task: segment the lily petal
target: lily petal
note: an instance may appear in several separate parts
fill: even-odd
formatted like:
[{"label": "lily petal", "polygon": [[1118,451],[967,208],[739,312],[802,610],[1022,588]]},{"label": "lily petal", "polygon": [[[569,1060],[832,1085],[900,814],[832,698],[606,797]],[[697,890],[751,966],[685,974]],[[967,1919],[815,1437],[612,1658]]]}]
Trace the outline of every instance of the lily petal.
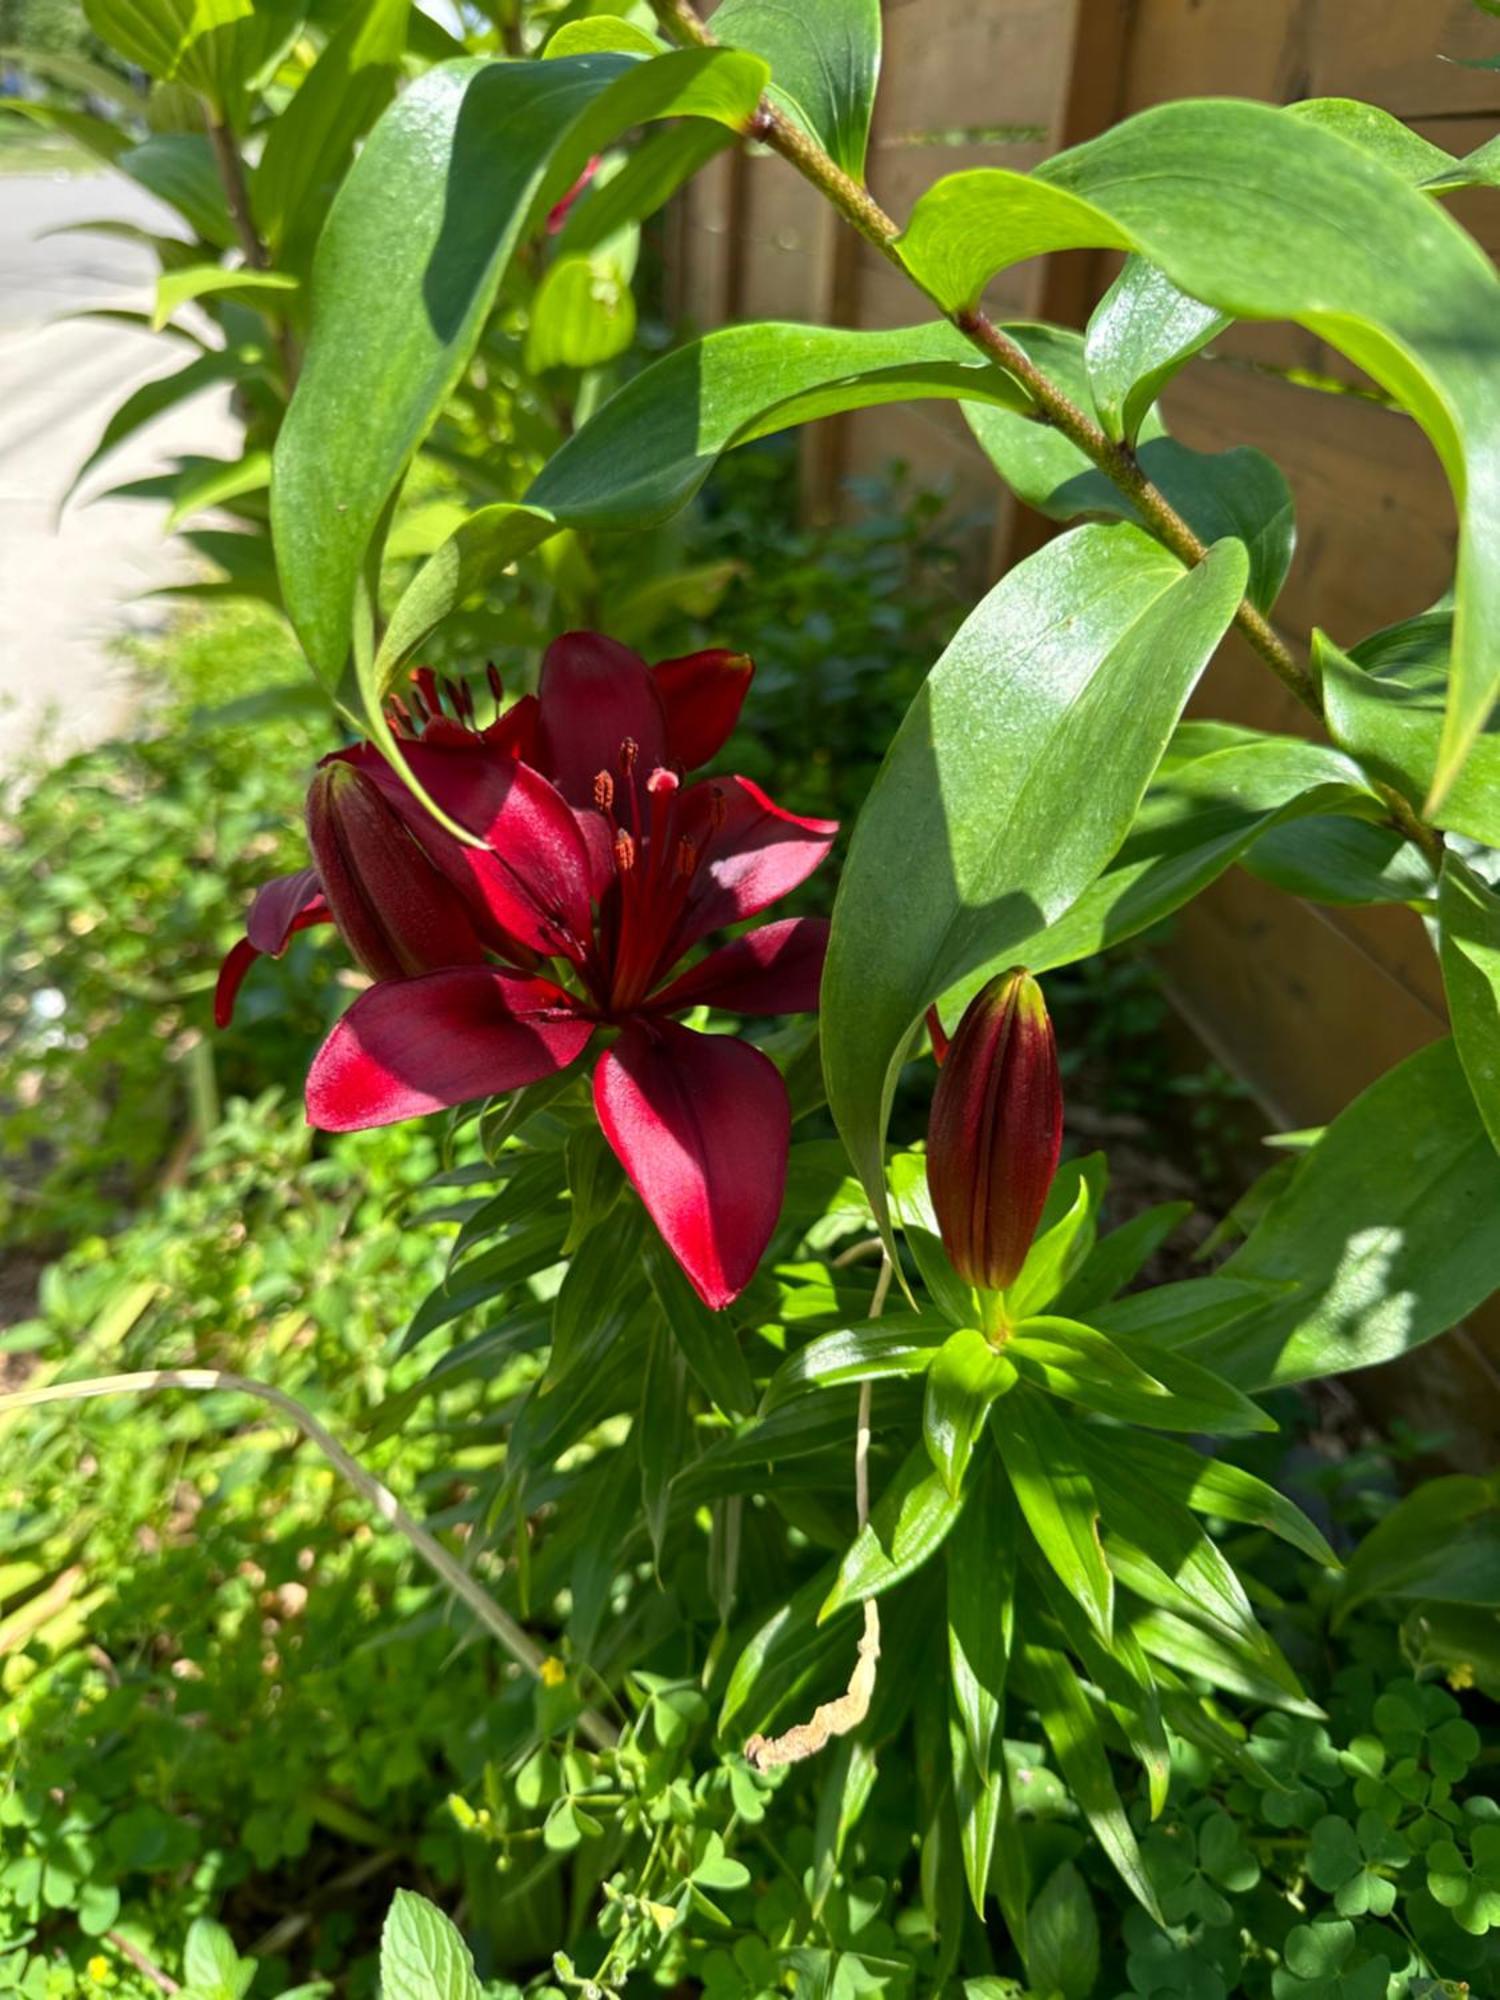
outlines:
[{"label": "lily petal", "polygon": [[416,780],[444,812],[486,844],[483,849],[465,845],[441,827],[384,757],[367,744],[341,754],[372,777],[437,868],[462,892],[496,949],[508,953],[518,943],[525,953],[582,959],[590,932],[591,860],[574,815],[561,795],[539,772],[471,736],[467,742],[429,746],[420,740],[403,743],[402,751]]},{"label": "lily petal", "polygon": [[747,1286],[778,1221],[783,1196],[790,1127],[789,1104],[781,1076],[767,1057],[738,1038],[701,1035],[670,1022],[630,1024],[596,1065],[593,1098],[603,1132],[668,1246],[705,1304],[716,1310],[726,1305]]},{"label": "lily petal", "polygon": [[599,772],[608,772],[617,784],[623,775],[620,749],[627,740],[636,744],[635,768],[642,780],[656,767],[668,761],[666,718],[652,673],[640,656],[618,642],[594,632],[573,632],[554,639],[545,653],[540,681],[536,753],[538,764],[572,806],[587,807],[594,805],[594,781]]},{"label": "lily petal", "polygon": [[246,924],[247,939],[258,953],[277,956],[284,950],[293,932],[311,922],[330,920],[331,914],[323,898],[317,869],[308,867],[264,883],[254,897]]},{"label": "lily petal", "polygon": [[308,1122],[323,1131],[357,1130],[392,1123],[535,1082],[567,1066],[582,1052],[594,1028],[565,992],[551,983],[485,967],[463,967],[370,986],[337,1022],[312,1062],[306,1093]]},{"label": "lily petal", "polygon": [[669,967],[697,940],[709,932],[748,919],[798,886],[828,855],[838,831],[838,822],[798,817],[779,808],[753,781],[739,776],[700,781],[685,794],[678,826],[699,847],[700,857],[685,904],[661,963]]},{"label": "lily petal", "polygon": [[651,670],[666,716],[668,753],[673,763],[688,771],[712,760],[733,731],[755,669],[749,656],[720,649],[712,649],[657,663]]},{"label": "lily petal", "polygon": [[671,1013],[704,1003],[743,1015],[772,1015],[816,1011],[829,928],[827,918],[793,918],[766,925],[718,948],[651,998],[647,1004],[650,1010]]},{"label": "lily petal", "polygon": [[247,935],[233,946],[221,964],[215,988],[214,1017],[216,1027],[223,1030],[231,1024],[240,986],[251,965],[262,955],[280,956],[295,931],[332,920],[332,914],[321,891],[316,869],[308,868],[270,881],[257,892],[247,920]]}]

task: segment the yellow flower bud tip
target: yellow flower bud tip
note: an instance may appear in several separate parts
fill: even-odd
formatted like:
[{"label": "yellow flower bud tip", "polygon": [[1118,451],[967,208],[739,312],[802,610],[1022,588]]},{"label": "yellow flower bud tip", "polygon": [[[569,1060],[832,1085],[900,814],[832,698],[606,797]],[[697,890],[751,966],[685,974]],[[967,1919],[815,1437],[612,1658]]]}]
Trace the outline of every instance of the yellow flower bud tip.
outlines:
[{"label": "yellow flower bud tip", "polygon": [[544,1687],[554,1689],[563,1685],[567,1679],[567,1670],[562,1660],[554,1656],[549,1656],[540,1664],[539,1677]]},{"label": "yellow flower bud tip", "polygon": [[1468,1662],[1456,1663],[1448,1672],[1446,1678],[1448,1686],[1455,1691],[1461,1692],[1473,1688],[1475,1684],[1475,1670],[1472,1664]]}]

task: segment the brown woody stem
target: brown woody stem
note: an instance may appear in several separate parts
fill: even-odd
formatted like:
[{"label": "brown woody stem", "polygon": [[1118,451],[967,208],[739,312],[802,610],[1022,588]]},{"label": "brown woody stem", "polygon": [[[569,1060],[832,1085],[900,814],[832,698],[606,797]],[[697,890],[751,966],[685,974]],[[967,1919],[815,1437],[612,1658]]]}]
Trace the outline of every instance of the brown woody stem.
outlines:
[{"label": "brown woody stem", "polygon": [[[1208,550],[1200,537],[1147,476],[1129,444],[1116,443],[979,307],[943,311],[959,332],[1024,387],[1040,418],[1066,436],[1127,498],[1158,539],[1189,567],[1201,562]],[[746,135],[776,152],[818,189],[862,237],[916,285],[898,247],[900,228],[863,185],[852,178],[806,133],[763,97],[748,125]],[[1242,599],[1234,617],[1235,628],[1285,686],[1326,728],[1327,720],[1318,682],[1256,606]],[[1376,786],[1397,828],[1437,866],[1443,851],[1442,835],[1424,822],[1411,802],[1393,788]],[[687,0],[652,0],[661,27],[681,42],[700,47],[716,46],[714,38]]]}]

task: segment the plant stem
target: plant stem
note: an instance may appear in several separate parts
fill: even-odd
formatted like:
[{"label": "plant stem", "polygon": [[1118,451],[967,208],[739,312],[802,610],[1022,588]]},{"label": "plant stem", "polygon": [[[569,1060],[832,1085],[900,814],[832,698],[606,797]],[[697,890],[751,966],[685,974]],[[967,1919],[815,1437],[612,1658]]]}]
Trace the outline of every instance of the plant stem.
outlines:
[{"label": "plant stem", "polygon": [[[1144,472],[1131,446],[1112,441],[1092,417],[1041,370],[1019,344],[977,307],[950,310],[940,307],[948,321],[977,348],[1025,388],[1042,420],[1068,438],[1128,499],[1159,540],[1187,566],[1195,566],[1207,555],[1207,546]],[[775,151],[816,187],[858,233],[919,288],[898,247],[900,227],[863,185],[852,178],[806,133],[763,96],[747,127],[747,136]],[[1234,627],[1302,705],[1327,727],[1319,684],[1256,606],[1243,599],[1234,616]],[[1423,821],[1410,801],[1390,787],[1376,786],[1398,829],[1438,867],[1444,849],[1441,835]],[[680,41],[700,48],[718,45],[687,0],[651,0],[660,25]]]},{"label": "plant stem", "polygon": [[[236,1392],[259,1399],[287,1416],[381,1518],[403,1536],[435,1573],[459,1597],[521,1667],[538,1679],[545,1655],[522,1627],[490,1597],[475,1578],[410,1514],[388,1488],[340,1445],[305,1407],[279,1388],[226,1371],[191,1368],[137,1371],[23,1389],[0,1396],[0,1412],[51,1403],[165,1389]],[[594,1710],[585,1708],[577,1720],[579,1729],[597,1749],[612,1749],[619,1739],[612,1725]]]},{"label": "plant stem", "polygon": [[[210,111],[208,119],[209,136],[225,197],[248,269],[263,271],[271,268],[271,257],[256,228],[242,158],[230,127]],[[276,336],[289,395],[295,385],[299,364],[297,345],[286,321],[279,321]]]}]

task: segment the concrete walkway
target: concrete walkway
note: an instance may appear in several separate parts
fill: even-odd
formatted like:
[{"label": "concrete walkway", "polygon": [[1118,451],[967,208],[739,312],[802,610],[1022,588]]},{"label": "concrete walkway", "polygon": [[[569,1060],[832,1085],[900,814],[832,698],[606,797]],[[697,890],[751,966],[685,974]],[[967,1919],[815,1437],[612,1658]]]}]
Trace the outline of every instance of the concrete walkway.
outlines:
[{"label": "concrete walkway", "polygon": [[161,233],[181,233],[174,217],[142,191],[115,177],[0,176],[0,771],[11,769],[36,745],[59,756],[118,730],[130,717],[134,696],[129,677],[110,653],[112,639],[160,623],[165,609],[139,593],[191,573],[183,551],[162,535],[163,509],[132,500],[86,503],[90,493],[164,469],[175,453],[230,455],[238,443],[225,392],[203,395],[162,417],[101,464],[59,517],[60,500],[113,410],[141,382],[179,367],[192,350],[107,321],[54,324],[57,315],[93,306],[150,308],[155,263],[148,249],[101,235],[39,233],[104,215]]}]

